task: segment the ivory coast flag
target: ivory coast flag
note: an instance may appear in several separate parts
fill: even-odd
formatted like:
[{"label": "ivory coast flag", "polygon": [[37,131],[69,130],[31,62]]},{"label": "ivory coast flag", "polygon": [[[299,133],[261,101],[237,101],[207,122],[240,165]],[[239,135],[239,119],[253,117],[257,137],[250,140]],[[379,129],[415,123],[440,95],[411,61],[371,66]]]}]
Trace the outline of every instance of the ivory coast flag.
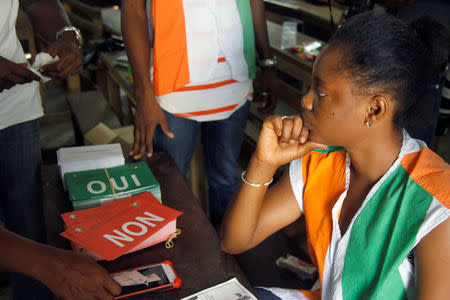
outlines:
[{"label": "ivory coast flag", "polygon": [[[152,16],[154,32],[153,57],[153,82],[156,95],[161,96],[181,89],[188,84],[194,84],[198,82],[207,82],[210,75],[214,73],[215,64],[226,60],[232,71],[232,80],[241,81],[255,78],[255,45],[252,14],[249,0],[157,0],[152,0]],[[217,52],[223,52],[224,57],[217,57]]]},{"label": "ivory coast flag", "polygon": [[326,150],[315,150],[298,160],[291,162],[290,169],[291,186],[305,218],[310,255],[319,272],[321,289],[313,291],[270,289],[282,299],[413,299],[415,290],[414,281],[414,265],[408,258],[418,243],[437,226],[450,217],[450,167],[443,159],[426,147],[424,143],[413,139],[404,131],[403,143],[398,157],[389,169],[370,190],[345,232],[341,233],[338,221],[341,208],[350,184],[350,157],[343,148],[331,147]]}]

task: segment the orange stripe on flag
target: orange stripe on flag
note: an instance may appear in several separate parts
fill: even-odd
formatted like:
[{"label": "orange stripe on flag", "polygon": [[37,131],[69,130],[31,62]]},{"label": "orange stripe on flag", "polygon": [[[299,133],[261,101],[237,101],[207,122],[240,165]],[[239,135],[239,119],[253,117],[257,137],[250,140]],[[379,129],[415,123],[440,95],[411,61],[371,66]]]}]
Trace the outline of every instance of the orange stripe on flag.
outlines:
[{"label": "orange stripe on flag", "polygon": [[173,114],[182,117],[189,117],[200,116],[218,113],[228,111],[233,109],[239,104],[235,104],[233,105],[232,105],[215,109],[199,111],[186,113],[177,113]]},{"label": "orange stripe on flag", "polygon": [[237,82],[236,80],[231,79],[229,80],[223,81],[209,84],[193,86],[186,86],[176,90],[176,92],[185,91],[203,90],[208,89],[216,88],[222,86],[230,84]]},{"label": "orange stripe on flag", "polygon": [[219,62],[226,62],[226,58],[224,57],[219,57],[217,61],[217,62],[221,63]]},{"label": "orange stripe on flag", "polygon": [[309,300],[320,300],[321,298],[321,289],[312,291],[308,290],[297,290],[300,292]]},{"label": "orange stripe on flag", "polygon": [[184,86],[190,82],[189,65],[187,51],[185,20],[183,0],[172,0],[170,1],[152,1],[152,9],[153,23],[155,40],[153,52],[154,58],[154,76],[153,85],[155,90],[155,94],[159,96],[164,95]]},{"label": "orange stripe on flag", "polygon": [[[341,194],[345,191],[346,169],[346,153],[341,151],[337,151],[329,153],[325,153],[311,152],[302,157],[302,171],[304,183],[304,212],[306,223],[306,228],[308,239],[308,249],[313,264],[317,267],[321,284],[323,284],[323,278],[326,254],[331,241],[331,235],[333,227],[332,213],[332,209]],[[334,182],[330,187],[323,188],[323,182]]]},{"label": "orange stripe on flag", "polygon": [[450,207],[450,194],[448,186],[450,179],[450,166],[439,156],[427,147],[424,147],[422,151],[408,154],[402,159],[401,164],[410,175],[410,178],[430,193],[433,194],[436,199],[449,209]]}]

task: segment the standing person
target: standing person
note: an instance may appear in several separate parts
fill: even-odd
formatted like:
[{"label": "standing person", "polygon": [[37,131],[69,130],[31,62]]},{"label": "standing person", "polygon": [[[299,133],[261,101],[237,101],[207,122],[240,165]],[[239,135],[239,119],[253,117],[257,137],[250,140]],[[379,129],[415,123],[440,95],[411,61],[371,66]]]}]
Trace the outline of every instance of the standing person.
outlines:
[{"label": "standing person", "polygon": [[[36,241],[45,242],[45,234],[41,199],[40,176],[41,156],[39,126],[39,119],[43,114],[39,90],[39,77],[26,68],[28,64],[23,50],[16,35],[15,26],[19,5],[19,0],[1,0],[0,5],[0,185],[0,213],[6,228],[18,234]],[[80,43],[78,30],[71,26],[61,5],[58,0],[22,0],[21,6],[29,16],[35,32],[51,42],[47,51],[51,56],[58,55],[59,61],[41,68],[44,75],[56,78],[63,78],[79,72],[82,67],[82,62],[79,49]],[[45,299],[45,297],[37,295],[33,288],[38,281],[32,281],[20,275],[13,275],[12,286],[14,299]]]},{"label": "standing person", "polygon": [[147,14],[144,0],[128,0],[122,2],[122,30],[128,56],[133,73],[137,102],[135,122],[135,139],[130,155],[138,160],[146,151],[148,156],[152,156],[153,148],[168,151],[182,174],[186,176],[199,132],[201,132],[209,194],[210,216],[213,223],[219,223],[225,210],[226,206],[238,183],[237,171],[238,167],[237,161],[243,139],[253,90],[252,83],[255,73],[255,35],[263,70],[263,102],[261,108],[262,112],[270,112],[276,105],[272,87],[276,60],[271,57],[262,0],[244,0],[236,1],[202,0],[147,1]]},{"label": "standing person", "polygon": [[[409,123],[420,117],[420,109],[432,79],[432,65],[430,61],[435,44],[424,44],[419,36],[428,32],[413,29],[404,22],[392,16],[371,11],[351,17],[339,28],[314,63],[311,88],[301,101],[303,109],[300,115],[289,117],[272,116],[264,122],[256,149],[242,178],[243,182],[230,202],[221,227],[221,248],[228,253],[240,253],[257,245],[272,234],[304,215],[311,259],[319,271],[320,289],[312,291],[274,288],[256,290],[258,299],[446,299],[450,293],[448,281],[450,274],[450,166],[421,141],[411,138],[404,128]],[[290,162],[290,168],[274,186],[267,190],[268,185],[277,168]],[[413,23],[431,22],[426,18]],[[425,27],[434,30],[433,22]]]}]

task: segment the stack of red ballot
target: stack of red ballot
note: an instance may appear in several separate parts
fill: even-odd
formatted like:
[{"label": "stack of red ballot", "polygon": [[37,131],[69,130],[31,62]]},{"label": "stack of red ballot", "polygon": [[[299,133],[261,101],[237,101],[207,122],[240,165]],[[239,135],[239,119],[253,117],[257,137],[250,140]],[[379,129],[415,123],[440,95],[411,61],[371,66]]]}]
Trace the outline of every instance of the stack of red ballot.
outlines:
[{"label": "stack of red ballot", "polygon": [[176,218],[183,213],[161,204],[151,193],[146,192],[131,197],[118,200],[98,207],[65,213],[61,215],[67,228],[61,235],[71,241],[75,251],[86,253],[98,260],[113,260],[124,254],[134,252],[176,236]]}]

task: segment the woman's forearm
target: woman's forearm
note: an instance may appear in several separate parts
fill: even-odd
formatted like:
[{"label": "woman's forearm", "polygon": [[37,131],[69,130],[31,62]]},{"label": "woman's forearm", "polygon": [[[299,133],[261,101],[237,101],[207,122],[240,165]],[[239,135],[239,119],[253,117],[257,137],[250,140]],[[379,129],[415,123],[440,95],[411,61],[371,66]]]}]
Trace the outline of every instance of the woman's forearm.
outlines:
[{"label": "woman's forearm", "polygon": [[257,231],[261,209],[268,187],[263,184],[269,182],[276,171],[277,167],[263,163],[254,157],[252,157],[245,174],[245,178],[249,183],[261,184],[260,188],[242,183],[234,194],[228,206],[221,228],[221,246],[224,251],[230,253],[239,253],[249,249],[256,245],[259,241],[255,235]]}]

